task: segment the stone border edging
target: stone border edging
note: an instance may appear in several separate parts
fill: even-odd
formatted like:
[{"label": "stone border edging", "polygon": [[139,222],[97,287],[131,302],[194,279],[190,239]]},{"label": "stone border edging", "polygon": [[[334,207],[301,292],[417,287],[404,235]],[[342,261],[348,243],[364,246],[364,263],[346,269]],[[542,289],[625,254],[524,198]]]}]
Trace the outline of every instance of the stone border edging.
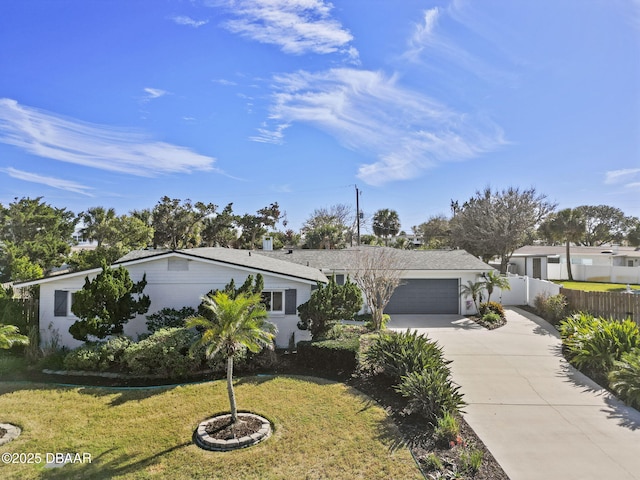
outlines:
[{"label": "stone border edging", "polygon": [[257,419],[261,421],[262,425],[258,432],[244,437],[227,440],[216,439],[208,435],[206,431],[206,427],[209,422],[216,418],[230,418],[231,414],[226,414],[208,418],[199,424],[194,436],[196,445],[206,450],[215,451],[229,451],[252,446],[257,444],[265,440],[271,436],[272,430],[271,423],[265,418],[255,414],[249,413],[238,413],[238,417],[249,417]]},{"label": "stone border edging", "polygon": [[0,423],[0,427],[6,430],[7,432],[0,440],[0,445],[7,443],[17,438],[21,433],[21,429],[14,425],[6,423]]}]

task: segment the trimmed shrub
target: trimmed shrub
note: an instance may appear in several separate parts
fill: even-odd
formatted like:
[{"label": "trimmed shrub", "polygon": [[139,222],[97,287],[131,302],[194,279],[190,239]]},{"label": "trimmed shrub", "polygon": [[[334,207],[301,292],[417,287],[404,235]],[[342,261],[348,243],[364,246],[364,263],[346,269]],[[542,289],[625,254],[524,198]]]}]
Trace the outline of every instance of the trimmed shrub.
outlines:
[{"label": "trimmed shrub", "polygon": [[196,334],[192,331],[185,328],[170,328],[157,330],[153,335],[130,346],[124,354],[124,360],[129,371],[135,374],[147,375],[151,374],[169,378],[176,378],[183,377],[201,370],[205,365],[205,359],[202,348],[199,352],[190,352],[190,348],[196,338]]},{"label": "trimmed shrub", "polygon": [[485,322],[492,324],[498,323],[502,321],[504,319],[499,314],[494,312],[490,312],[483,315],[482,320]]},{"label": "trimmed shrub", "polygon": [[63,363],[63,367],[68,370],[94,371],[99,372],[124,370],[123,358],[125,351],[132,345],[132,341],[128,337],[122,336],[117,336],[103,342],[88,343],[68,353],[64,358]]},{"label": "trimmed shrub", "polygon": [[538,294],[534,300],[534,308],[537,314],[546,320],[555,325],[562,320],[567,317],[569,312],[567,299],[564,295],[560,294],[550,296],[548,295]]},{"label": "trimmed shrub", "polygon": [[425,416],[428,421],[434,424],[447,413],[451,414],[460,412],[465,403],[462,395],[459,391],[460,387],[452,382],[449,370],[445,365],[438,368],[427,368],[421,371],[414,371],[402,377],[401,383],[395,387],[396,391],[408,399],[409,406],[412,410]]},{"label": "trimmed shrub", "polygon": [[145,316],[147,320],[146,325],[150,333],[153,333],[163,328],[179,328],[184,327],[184,320],[189,317],[196,315],[197,313],[196,309],[191,307],[186,306],[179,310],[171,308],[164,308],[153,314]]},{"label": "trimmed shrub", "polygon": [[412,372],[418,372],[428,368],[437,368],[448,363],[444,359],[441,347],[435,342],[422,335],[408,331],[399,333],[391,332],[380,333],[371,343],[362,356],[366,368],[375,373],[380,373],[398,382],[403,377]]},{"label": "trimmed shrub", "polygon": [[623,354],[619,361],[615,361],[612,369],[608,376],[611,388],[619,397],[623,401],[636,409],[640,409],[640,349],[634,349],[633,351]]},{"label": "trimmed shrub", "polygon": [[497,314],[500,318],[505,319],[505,314],[504,310],[503,305],[497,302],[492,301],[490,302],[485,302],[480,304],[479,311],[480,315],[484,318],[488,314]]},{"label": "trimmed shrub", "polygon": [[349,338],[333,339],[315,341],[302,341],[297,343],[297,353],[298,359],[304,366],[335,374],[344,375],[350,374],[355,371],[357,364],[357,355],[359,348],[359,337],[353,337]]}]

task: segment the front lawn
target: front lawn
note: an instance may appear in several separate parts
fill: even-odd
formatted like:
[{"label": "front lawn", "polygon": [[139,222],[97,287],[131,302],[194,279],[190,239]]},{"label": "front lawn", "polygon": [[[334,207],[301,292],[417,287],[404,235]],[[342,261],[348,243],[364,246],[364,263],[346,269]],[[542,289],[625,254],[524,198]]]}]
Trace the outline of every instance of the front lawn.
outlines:
[{"label": "front lawn", "polygon": [[192,443],[192,434],[198,423],[216,413],[229,410],[225,381],[157,388],[114,389],[91,387],[67,387],[14,383],[0,383],[0,423],[12,423],[23,429],[19,438],[0,447],[0,453],[69,453],[91,454],[91,463],[68,465],[61,468],[45,469],[45,463],[26,465],[0,463],[0,478],[184,478],[259,479],[282,478],[364,478],[405,479],[422,477],[407,447],[403,445],[398,430],[382,408],[355,390],[341,383],[310,377],[257,376],[238,379],[236,391],[240,409],[248,409],[271,420],[275,429],[273,436],[259,445],[246,449],[223,453],[203,451]]},{"label": "front lawn", "polygon": [[[561,285],[565,288],[574,290],[608,292],[621,292],[626,291],[626,284],[604,283],[595,282],[567,281],[553,280],[554,283]],[[640,285],[631,285],[631,288],[635,290],[640,290]]]}]

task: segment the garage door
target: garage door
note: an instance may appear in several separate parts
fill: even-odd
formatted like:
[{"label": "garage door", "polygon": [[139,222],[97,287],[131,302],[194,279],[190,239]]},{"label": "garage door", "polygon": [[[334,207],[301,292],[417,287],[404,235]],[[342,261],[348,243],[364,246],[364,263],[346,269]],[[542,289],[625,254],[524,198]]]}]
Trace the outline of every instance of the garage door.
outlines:
[{"label": "garage door", "polygon": [[390,301],[385,309],[385,313],[392,314],[455,314],[459,313],[459,283],[458,279],[407,279],[396,289]]}]

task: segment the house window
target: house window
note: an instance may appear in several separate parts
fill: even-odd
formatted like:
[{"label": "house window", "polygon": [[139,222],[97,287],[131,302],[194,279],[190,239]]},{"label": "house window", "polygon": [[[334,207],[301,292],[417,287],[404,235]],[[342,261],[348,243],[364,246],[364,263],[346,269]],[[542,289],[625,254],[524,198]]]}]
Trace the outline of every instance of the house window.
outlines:
[{"label": "house window", "polygon": [[284,296],[282,291],[262,291],[262,303],[266,306],[267,311],[275,313],[284,313]]},{"label": "house window", "polygon": [[68,312],[68,291],[59,290],[55,290],[54,295],[54,316],[58,317],[63,316],[67,316]]},{"label": "house window", "polygon": [[335,277],[335,281],[337,285],[344,285],[345,281],[345,275],[343,274],[336,274]]}]

